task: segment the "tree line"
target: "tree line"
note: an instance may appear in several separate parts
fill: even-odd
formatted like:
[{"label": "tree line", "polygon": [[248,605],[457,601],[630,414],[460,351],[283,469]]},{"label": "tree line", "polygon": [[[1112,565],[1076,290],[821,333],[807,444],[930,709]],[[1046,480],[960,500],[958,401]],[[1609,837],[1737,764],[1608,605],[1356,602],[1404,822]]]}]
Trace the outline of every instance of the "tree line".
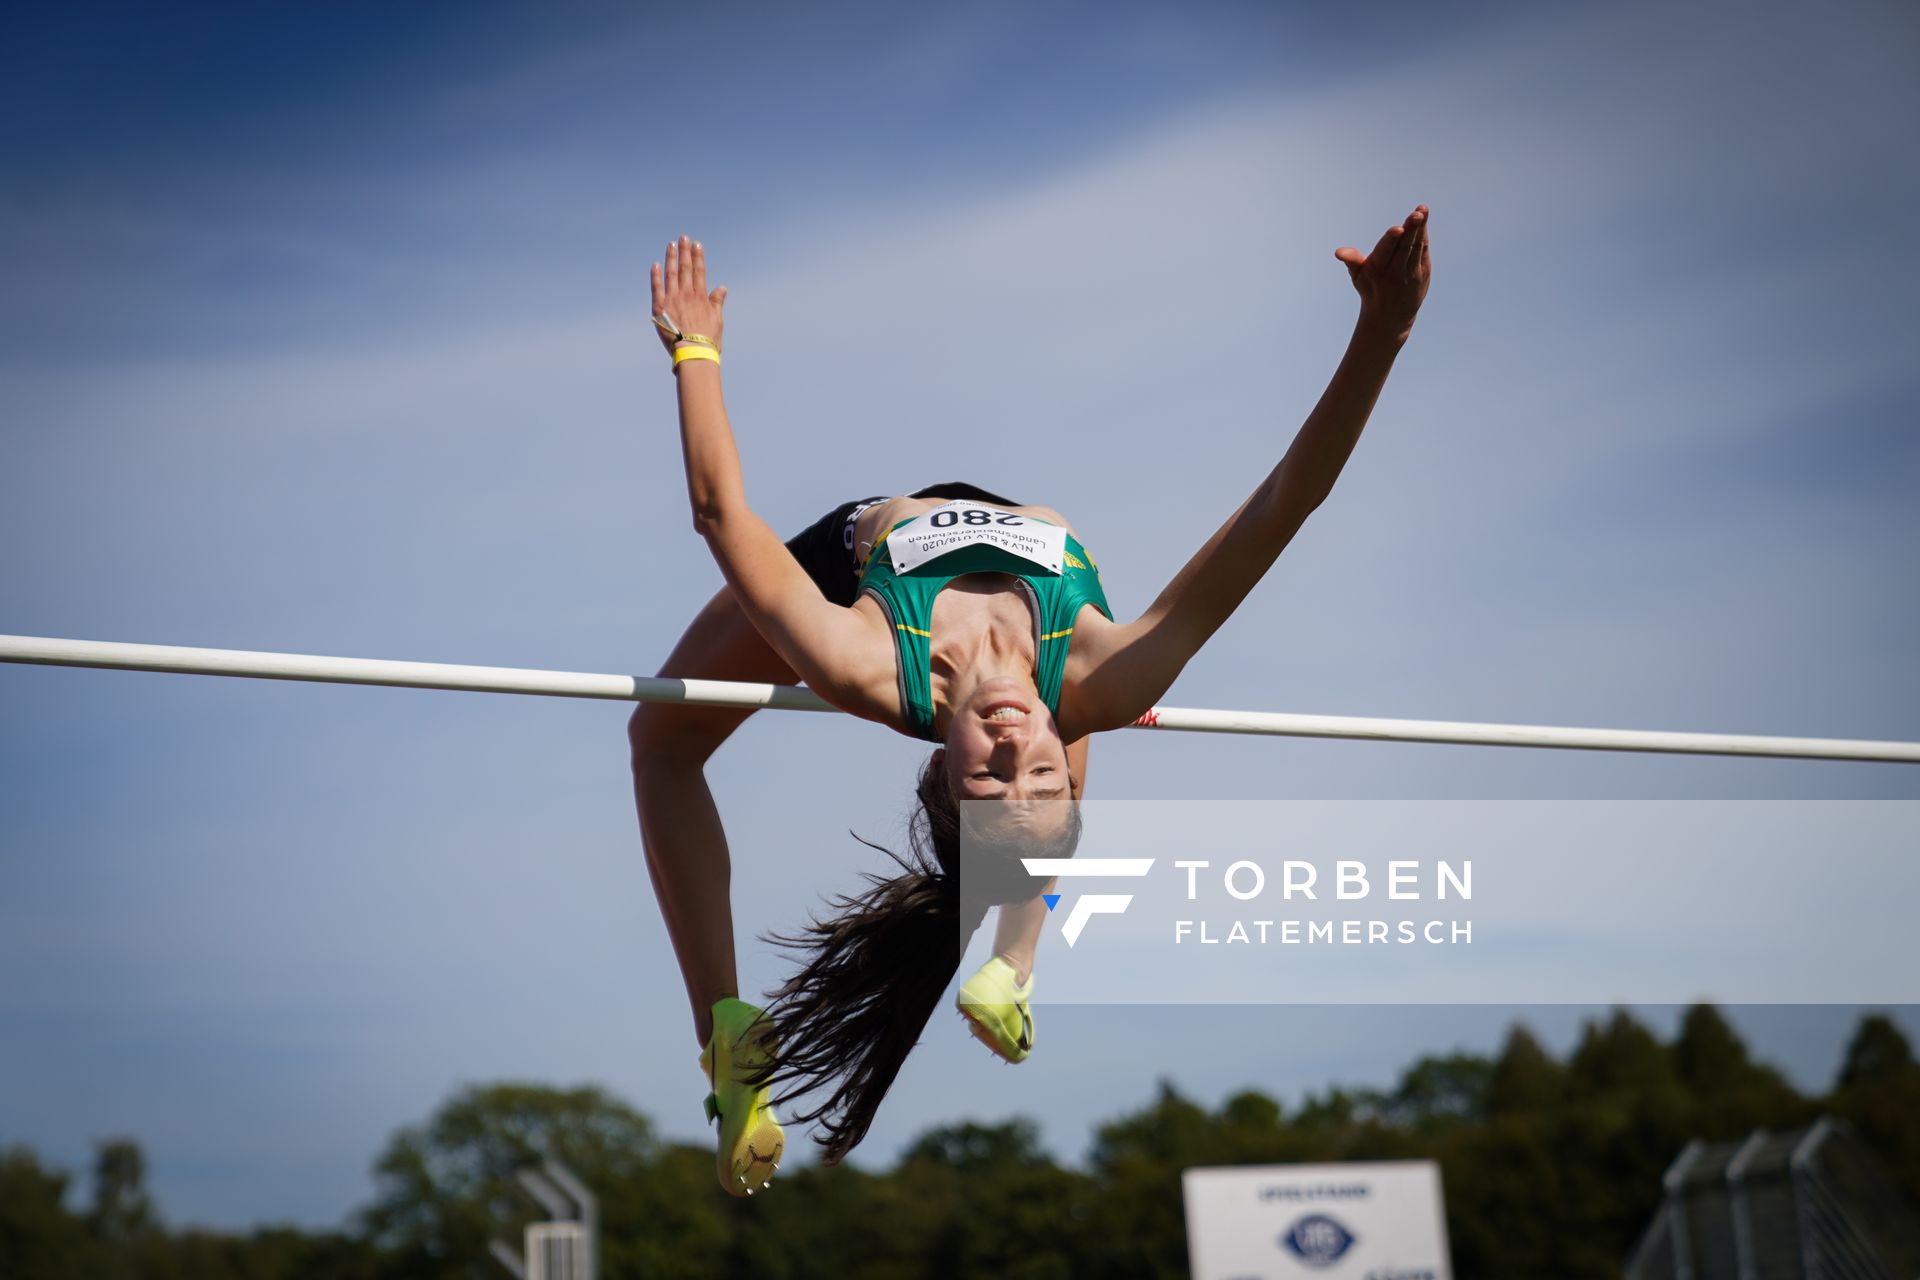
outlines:
[{"label": "tree line", "polygon": [[0,1152],[0,1276],[21,1280],[504,1280],[486,1245],[495,1236],[515,1241],[530,1209],[511,1183],[521,1163],[551,1155],[578,1172],[600,1199],[603,1280],[695,1280],[753,1275],[758,1280],[953,1278],[1179,1277],[1187,1274],[1180,1173],[1186,1166],[1425,1158],[1441,1163],[1455,1273],[1469,1277],[1614,1277],[1659,1203],[1661,1174],[1690,1138],[1722,1139],[1839,1116],[1877,1153],[1912,1204],[1920,1204],[1920,1067],[1904,1034],[1884,1015],[1862,1018],[1827,1094],[1805,1096],[1751,1053],[1715,1008],[1691,1008],[1670,1043],[1621,1010],[1588,1023],[1566,1060],[1552,1056],[1522,1024],[1512,1027],[1498,1056],[1424,1056],[1389,1090],[1331,1088],[1292,1109],[1251,1088],[1208,1109],[1163,1080],[1154,1099],[1096,1129],[1085,1170],[1059,1166],[1042,1150],[1032,1121],[942,1126],[923,1133],[887,1171],[789,1166],[768,1195],[735,1201],[715,1186],[712,1148],[662,1141],[646,1116],[604,1090],[506,1082],[471,1086],[450,1097],[425,1122],[398,1130],[374,1162],[375,1197],[337,1232],[264,1226],[246,1234],[167,1228],[146,1189],[143,1153],[127,1138],[98,1144],[84,1198],[68,1172],[47,1167],[22,1146]]}]

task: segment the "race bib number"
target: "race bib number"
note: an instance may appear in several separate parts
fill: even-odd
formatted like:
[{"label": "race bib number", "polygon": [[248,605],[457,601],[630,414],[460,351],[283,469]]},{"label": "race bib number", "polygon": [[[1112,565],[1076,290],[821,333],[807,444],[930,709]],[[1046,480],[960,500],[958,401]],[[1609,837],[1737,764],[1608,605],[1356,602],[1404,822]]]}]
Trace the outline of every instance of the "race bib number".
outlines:
[{"label": "race bib number", "polygon": [[1055,574],[1061,574],[1067,533],[1063,527],[966,500],[957,500],[923,513],[892,532],[887,541],[895,571],[907,572],[960,548],[984,544],[994,546],[1027,560]]}]

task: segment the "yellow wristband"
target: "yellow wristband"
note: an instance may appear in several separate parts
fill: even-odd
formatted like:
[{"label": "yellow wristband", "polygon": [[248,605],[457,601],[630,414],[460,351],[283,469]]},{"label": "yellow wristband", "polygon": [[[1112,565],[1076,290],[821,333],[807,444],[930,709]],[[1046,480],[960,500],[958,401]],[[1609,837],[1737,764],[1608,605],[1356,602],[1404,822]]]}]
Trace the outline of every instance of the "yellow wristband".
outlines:
[{"label": "yellow wristband", "polygon": [[673,365],[676,369],[684,360],[708,360],[718,365],[720,361],[719,353],[714,348],[698,345],[676,347],[673,354]]}]

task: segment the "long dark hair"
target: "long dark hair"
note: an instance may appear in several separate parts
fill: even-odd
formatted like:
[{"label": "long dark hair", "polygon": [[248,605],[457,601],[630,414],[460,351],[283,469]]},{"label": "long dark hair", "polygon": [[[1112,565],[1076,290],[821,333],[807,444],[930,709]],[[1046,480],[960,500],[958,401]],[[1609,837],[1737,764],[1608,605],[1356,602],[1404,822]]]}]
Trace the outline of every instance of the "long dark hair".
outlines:
[{"label": "long dark hair", "polygon": [[[821,1123],[822,1163],[836,1164],[863,1139],[881,1102],[957,970],[966,944],[993,904],[1029,901],[1039,893],[1046,877],[1028,876],[1018,857],[1071,857],[1081,834],[1077,802],[1057,835],[1014,840],[979,827],[972,803],[963,816],[938,752],[923,767],[917,787],[918,806],[909,829],[910,855],[906,856],[854,834],[854,838],[888,855],[901,869],[893,876],[862,873],[870,886],[863,892],[828,899],[836,914],[825,920],[814,917],[799,935],[767,934],[766,939],[803,957],[801,970],[772,993],[767,1012],[776,1026],[778,1043],[754,1084],[792,1082],[794,1086],[772,1100],[783,1105],[817,1090],[822,1096],[811,1110],[789,1112],[789,1120]],[[960,869],[963,830],[968,856],[963,893]]]}]

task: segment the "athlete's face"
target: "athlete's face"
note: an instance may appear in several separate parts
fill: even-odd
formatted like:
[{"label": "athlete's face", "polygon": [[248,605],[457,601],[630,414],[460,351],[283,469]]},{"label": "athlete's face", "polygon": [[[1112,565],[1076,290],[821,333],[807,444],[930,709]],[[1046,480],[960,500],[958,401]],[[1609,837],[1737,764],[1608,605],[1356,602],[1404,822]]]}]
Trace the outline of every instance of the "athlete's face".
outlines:
[{"label": "athlete's face", "polygon": [[1050,712],[1031,690],[1016,681],[996,679],[980,684],[966,703],[954,711],[946,739],[946,768],[956,800],[1003,800],[1020,805],[1040,801],[1063,801],[1072,798],[1066,752]]},{"label": "athlete's face", "polygon": [[[952,716],[941,761],[952,795],[961,807],[961,827],[983,840],[992,857],[984,869],[987,898],[996,902],[1023,901],[1041,891],[1045,883],[1029,877],[1014,859],[1020,850],[1055,845],[1075,816],[1066,752],[1051,715],[1029,686],[1009,678],[985,681]],[[978,857],[982,846],[973,845],[973,856]]]}]

